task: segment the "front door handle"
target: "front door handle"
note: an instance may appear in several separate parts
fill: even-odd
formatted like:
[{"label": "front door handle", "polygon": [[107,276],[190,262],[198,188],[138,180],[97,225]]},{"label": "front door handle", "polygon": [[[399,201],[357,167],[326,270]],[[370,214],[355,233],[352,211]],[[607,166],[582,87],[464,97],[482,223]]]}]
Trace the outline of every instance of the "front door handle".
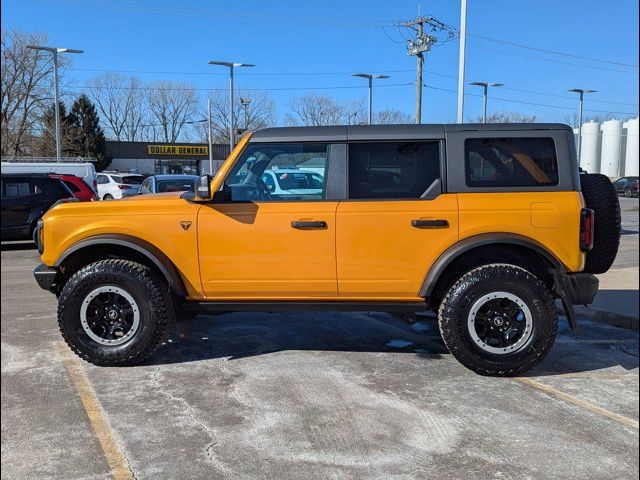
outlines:
[{"label": "front door handle", "polygon": [[449,221],[442,219],[422,220],[424,219],[415,219],[411,221],[411,226],[418,228],[449,228]]},{"label": "front door handle", "polygon": [[302,229],[326,229],[328,224],[324,221],[291,221],[291,228]]}]

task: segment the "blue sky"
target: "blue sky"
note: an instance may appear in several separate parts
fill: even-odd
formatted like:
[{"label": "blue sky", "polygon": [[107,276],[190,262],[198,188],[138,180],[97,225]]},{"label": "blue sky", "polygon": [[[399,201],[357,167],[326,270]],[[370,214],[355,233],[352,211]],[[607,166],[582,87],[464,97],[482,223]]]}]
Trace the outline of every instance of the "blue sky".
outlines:
[{"label": "blue sky", "polygon": [[[77,88],[101,70],[180,73],[136,73],[141,79],[187,81],[202,89],[227,87],[226,71],[206,64],[209,59],[231,60],[257,64],[251,71],[237,72],[237,87],[276,89],[269,92],[283,116],[289,99],[314,90],[346,101],[366,98],[365,80],[348,77],[349,72],[365,71],[387,73],[392,78],[379,81],[374,96],[374,109],[394,108],[414,113],[415,85],[397,85],[415,82],[415,58],[408,56],[395,21],[412,19],[418,12],[419,2],[402,0],[364,0],[284,1],[276,2],[248,0],[237,2],[193,0],[180,2],[133,0],[6,0],[2,2],[2,28],[18,28],[25,31],[47,33],[52,45],[85,49],[85,54],[75,56],[67,76]],[[506,110],[534,114],[542,121],[561,121],[578,103],[565,89],[575,87],[596,89],[600,92],[589,96],[585,109],[618,113],[619,118],[638,114],[638,2],[634,0],[561,0],[468,0],[467,81],[483,80],[507,84],[491,93],[490,110]],[[456,94],[457,82],[458,41],[454,40],[435,47],[425,60],[423,122],[455,122]],[[420,10],[458,28],[460,2],[456,0],[434,0],[422,3]],[[483,100],[475,96],[466,96],[465,118],[479,116]],[[581,58],[514,46],[513,43],[573,55]],[[478,87],[467,87],[467,93],[480,94]]]}]

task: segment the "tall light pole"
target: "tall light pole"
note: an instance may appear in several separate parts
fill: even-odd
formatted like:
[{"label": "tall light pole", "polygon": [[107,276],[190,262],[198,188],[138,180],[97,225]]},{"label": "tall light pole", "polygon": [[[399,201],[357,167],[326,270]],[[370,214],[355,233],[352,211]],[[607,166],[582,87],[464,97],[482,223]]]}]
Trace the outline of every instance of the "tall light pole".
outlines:
[{"label": "tall light pole", "polygon": [[207,118],[208,126],[208,143],[209,171],[209,175],[213,175],[213,165],[212,140],[212,129],[211,106],[211,100],[209,96],[207,99],[207,104],[208,114]]},{"label": "tall light pole", "polygon": [[461,0],[461,11],[459,47],[459,63],[457,103],[457,123],[463,123],[464,99],[465,56],[466,42],[466,28],[467,6],[467,0]]},{"label": "tall light pole", "polygon": [[483,123],[486,123],[487,119],[488,99],[488,87],[500,87],[505,84],[500,83],[478,82],[471,82],[470,85],[479,86],[483,87],[483,104],[484,102],[483,110]]},{"label": "tall light pole", "polygon": [[220,61],[215,61],[213,60],[208,62],[208,64],[213,65],[225,66],[229,68],[230,76],[230,125],[229,129],[230,145],[230,152],[233,150],[235,142],[235,138],[234,126],[235,122],[234,101],[234,67],[252,67],[256,65],[251,64],[230,62]]},{"label": "tall light pole", "polygon": [[593,93],[598,92],[595,90],[574,88],[567,91],[579,94],[579,115],[578,138],[578,142],[577,151],[578,161],[580,161],[581,151],[582,129],[583,119],[583,115],[584,93]]},{"label": "tall light pole", "polygon": [[26,48],[38,51],[46,51],[53,54],[54,77],[55,125],[56,149],[56,161],[60,163],[61,155],[61,142],[59,102],[59,87],[58,64],[58,53],[71,53],[80,54],[84,52],[83,50],[35,45],[27,45]]},{"label": "tall light pole", "polygon": [[373,79],[386,79],[391,77],[386,75],[382,75],[366,73],[355,73],[350,75],[356,77],[364,78],[368,80],[368,124],[371,125],[372,123],[372,106],[373,84]]}]

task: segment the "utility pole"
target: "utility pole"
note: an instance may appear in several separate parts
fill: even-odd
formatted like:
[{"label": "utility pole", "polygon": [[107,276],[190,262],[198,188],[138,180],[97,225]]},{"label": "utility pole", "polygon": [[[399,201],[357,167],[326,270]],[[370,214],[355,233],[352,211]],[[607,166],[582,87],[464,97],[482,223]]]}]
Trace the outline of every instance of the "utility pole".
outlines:
[{"label": "utility pole", "polygon": [[411,29],[416,33],[416,37],[407,41],[407,53],[411,56],[416,56],[417,60],[416,105],[416,124],[420,124],[422,120],[422,102],[423,72],[424,54],[430,52],[431,48],[438,40],[436,36],[431,34],[425,33],[425,26],[433,33],[444,31],[448,31],[448,37],[453,38],[454,34],[454,30],[442,22],[432,17],[424,17],[420,15],[416,19],[411,21],[400,23],[399,26]]},{"label": "utility pole", "polygon": [[466,39],[466,28],[467,6],[467,0],[461,0],[461,14],[460,25],[459,48],[459,65],[458,82],[457,105],[457,123],[464,123],[463,115],[464,117],[464,93],[465,71],[465,61]]},{"label": "utility pole", "polygon": [[578,140],[577,151],[578,161],[580,161],[581,154],[582,132],[583,116],[584,94],[587,93],[593,93],[597,92],[596,90],[586,89],[574,88],[567,91],[579,94],[579,117],[578,136]]},{"label": "utility pole", "polygon": [[60,163],[61,157],[61,136],[60,123],[59,100],[59,86],[58,63],[58,53],[72,53],[79,54],[83,53],[83,50],[65,48],[51,47],[35,45],[27,45],[26,48],[38,51],[46,51],[53,54],[54,78],[54,90],[55,128],[56,150],[56,161]]},{"label": "utility pole", "polygon": [[478,86],[483,87],[483,123],[487,122],[488,98],[488,87],[500,87],[505,85],[501,83],[477,82],[471,82],[470,85]]}]

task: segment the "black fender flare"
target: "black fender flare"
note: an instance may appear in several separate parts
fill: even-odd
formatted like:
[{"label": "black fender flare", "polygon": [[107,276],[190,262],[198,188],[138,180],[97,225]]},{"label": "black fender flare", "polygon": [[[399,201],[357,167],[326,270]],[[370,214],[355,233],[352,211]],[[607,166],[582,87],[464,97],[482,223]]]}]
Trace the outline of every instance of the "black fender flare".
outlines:
[{"label": "black fender flare", "polygon": [[59,267],[71,255],[85,248],[98,245],[109,245],[125,247],[133,250],[143,255],[154,264],[166,279],[172,292],[180,296],[186,296],[187,294],[183,281],[177,270],[171,260],[159,249],[152,244],[139,238],[130,235],[120,234],[105,234],[92,236],[82,240],[70,247],[61,254],[54,264],[55,267]]},{"label": "black fender flare", "polygon": [[510,233],[489,233],[468,237],[458,242],[449,248],[439,256],[429,270],[423,282],[418,295],[425,298],[431,294],[440,277],[454,260],[466,252],[474,248],[485,245],[496,245],[500,244],[515,245],[527,248],[539,254],[548,261],[554,271],[561,273],[565,273],[566,269],[562,262],[552,253],[548,249],[538,242],[522,235]]}]

